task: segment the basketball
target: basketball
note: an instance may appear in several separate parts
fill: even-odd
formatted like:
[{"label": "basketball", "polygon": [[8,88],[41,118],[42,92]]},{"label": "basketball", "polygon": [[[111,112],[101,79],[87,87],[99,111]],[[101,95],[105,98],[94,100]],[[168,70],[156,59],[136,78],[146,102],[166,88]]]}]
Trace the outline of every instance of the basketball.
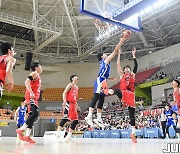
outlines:
[{"label": "basketball", "polygon": [[123,37],[127,39],[130,39],[131,35],[132,34],[130,30],[125,30],[124,32],[123,30],[122,37]]}]

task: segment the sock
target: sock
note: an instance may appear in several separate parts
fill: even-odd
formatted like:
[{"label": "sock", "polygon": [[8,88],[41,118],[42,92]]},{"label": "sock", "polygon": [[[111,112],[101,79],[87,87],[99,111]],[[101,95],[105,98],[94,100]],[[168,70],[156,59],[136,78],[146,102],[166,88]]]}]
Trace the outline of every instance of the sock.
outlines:
[{"label": "sock", "polygon": [[101,119],[101,117],[102,113],[97,113],[97,119]]},{"label": "sock", "polygon": [[21,130],[26,130],[27,126],[25,123],[20,129]]},{"label": "sock", "polygon": [[179,134],[177,132],[176,134],[179,139]]},{"label": "sock", "polygon": [[57,129],[56,136],[58,136],[59,138],[60,133],[60,129]]},{"label": "sock", "polygon": [[166,134],[166,138],[169,138],[169,136],[167,132]]},{"label": "sock", "polygon": [[132,127],[132,134],[135,135],[135,127]]},{"label": "sock", "polygon": [[72,135],[71,131],[70,133],[69,131],[67,136],[69,139]]},{"label": "sock", "polygon": [[26,136],[30,136],[31,132],[31,130],[32,129],[28,128],[26,130]]},{"label": "sock", "polygon": [[91,111],[90,110],[87,117],[92,118],[92,116],[93,112]]}]

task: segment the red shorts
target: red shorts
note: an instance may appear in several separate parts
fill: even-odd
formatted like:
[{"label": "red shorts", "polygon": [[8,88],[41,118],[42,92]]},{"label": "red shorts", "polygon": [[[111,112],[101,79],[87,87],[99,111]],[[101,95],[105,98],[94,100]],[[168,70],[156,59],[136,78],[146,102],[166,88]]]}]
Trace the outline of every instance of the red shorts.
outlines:
[{"label": "red shorts", "polygon": [[135,108],[135,96],[134,92],[132,92],[128,90],[121,90],[122,94],[122,99],[121,100],[128,106]]},{"label": "red shorts", "polygon": [[63,119],[67,119],[71,121],[78,120],[78,115],[76,103],[73,103],[67,102],[65,108],[63,110]]},{"label": "red shorts", "polygon": [[6,70],[0,70],[0,80],[4,83],[2,84],[6,84],[5,80],[6,76]]}]

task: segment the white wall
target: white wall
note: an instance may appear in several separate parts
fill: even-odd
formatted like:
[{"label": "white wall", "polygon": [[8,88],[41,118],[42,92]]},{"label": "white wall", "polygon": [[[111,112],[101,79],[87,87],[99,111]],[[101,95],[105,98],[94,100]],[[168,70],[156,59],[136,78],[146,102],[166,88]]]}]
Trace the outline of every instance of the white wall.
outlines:
[{"label": "white wall", "polygon": [[[96,63],[90,63],[66,64],[62,64],[51,66],[43,66],[41,67],[45,70],[44,71],[41,75],[42,81],[42,89],[44,89],[50,87],[64,87],[70,82],[69,79],[70,75],[75,74],[77,74],[79,77],[79,87],[85,87],[83,86],[89,87],[93,87],[94,82],[97,77],[99,69],[99,64],[98,62]],[[20,63],[20,66],[16,66],[15,72],[14,70],[13,72],[14,76],[15,84],[19,85],[23,85],[25,83],[24,82],[30,73],[30,71],[25,71],[24,68],[24,63],[22,62],[17,62]],[[116,67],[116,63],[114,62],[112,62],[111,72],[110,77],[116,76],[118,77],[117,69]],[[122,62],[122,67],[128,65],[132,65],[132,61],[125,61],[127,62]],[[109,86],[113,85],[118,82],[118,80],[114,82],[109,82]]]},{"label": "white wall", "polygon": [[[42,78],[42,89],[44,89],[50,87],[65,87],[69,82],[69,76],[73,74],[77,74],[79,77],[79,87],[84,87],[84,86],[88,87],[93,87],[94,80],[95,80],[98,74],[99,67],[99,63],[98,62],[96,63],[83,63],[71,64],[73,63],[67,64],[60,64],[52,66],[42,66],[45,71],[44,72],[41,76]],[[180,57],[180,53],[179,48],[180,50],[180,44],[178,44],[159,51],[145,56],[138,59],[139,66],[139,70],[146,68],[150,66],[150,64],[155,65],[156,65],[162,62],[169,61],[178,57]],[[17,63],[21,64],[17,66],[16,65],[16,70],[13,72],[14,76],[15,84],[20,85],[24,85],[24,82],[30,72],[24,70],[24,62],[18,60]],[[116,62],[112,62],[111,72],[110,77],[117,76],[118,78],[118,75],[116,67]],[[127,61],[129,60],[121,62],[122,66],[123,67],[127,65],[133,66],[133,61]],[[115,81],[117,82],[109,82],[109,86],[113,85],[119,81]]]},{"label": "white wall", "polygon": [[154,100],[159,101],[165,96],[167,95],[165,94],[168,89],[172,89],[171,84],[172,83],[166,83],[168,84],[164,84],[156,86],[151,87],[152,97],[153,102]]},{"label": "white wall", "polygon": [[180,43],[175,45],[174,45],[170,47],[160,50],[151,54],[149,54],[138,59],[139,67],[139,69],[147,68],[153,66],[151,65],[156,65],[161,63],[163,64],[168,63],[174,59],[179,58],[180,56]]}]

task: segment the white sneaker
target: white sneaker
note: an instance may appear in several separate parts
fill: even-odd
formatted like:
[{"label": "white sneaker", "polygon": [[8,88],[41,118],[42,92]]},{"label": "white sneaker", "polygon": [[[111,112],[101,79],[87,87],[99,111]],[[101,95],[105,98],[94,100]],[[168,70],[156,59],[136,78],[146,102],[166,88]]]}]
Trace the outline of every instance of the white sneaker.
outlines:
[{"label": "white sneaker", "polygon": [[98,119],[94,119],[94,122],[100,127],[104,128],[105,127],[103,123],[102,119],[96,118]]},{"label": "white sneaker", "polygon": [[88,124],[89,125],[92,127],[93,125],[92,118],[88,117],[85,117],[85,120]]},{"label": "white sneaker", "polygon": [[71,137],[68,136],[68,135],[64,138],[63,142],[67,142],[66,143],[71,141]]},{"label": "white sneaker", "polygon": [[60,131],[60,132],[59,136],[56,136],[56,138],[57,142],[62,143],[64,138],[65,132],[67,131],[63,130],[65,131]]},{"label": "white sneaker", "polygon": [[68,142],[71,143],[75,143],[75,141],[71,138],[73,137],[68,137],[68,136],[64,138],[63,142],[68,143]]}]

